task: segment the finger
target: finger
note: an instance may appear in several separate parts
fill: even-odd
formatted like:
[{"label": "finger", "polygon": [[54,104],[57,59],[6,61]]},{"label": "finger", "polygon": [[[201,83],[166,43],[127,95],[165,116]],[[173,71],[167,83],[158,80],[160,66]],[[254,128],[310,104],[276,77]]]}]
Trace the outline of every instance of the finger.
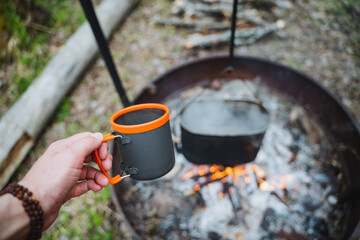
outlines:
[{"label": "finger", "polygon": [[65,141],[66,141],[68,146],[75,143],[76,142],[84,138],[92,135],[94,133],[88,132],[82,132],[84,133],[79,133],[64,139],[62,140]]},{"label": "finger", "polygon": [[95,160],[93,156],[93,154],[89,154],[88,157],[87,155],[84,161],[84,163],[89,163],[93,161],[94,163],[95,161]]},{"label": "finger", "polygon": [[68,147],[68,148],[72,153],[75,158],[83,162],[88,155],[94,151],[94,150],[99,148],[102,142],[103,137],[101,133],[96,133],[89,136],[87,136],[79,140]]},{"label": "finger", "polygon": [[[107,157],[108,145],[107,143],[103,143],[98,150],[99,156],[101,160],[103,160]],[[91,162],[91,161],[95,162],[95,160],[93,156],[93,154],[89,154],[88,157],[87,155],[84,162],[87,163]]]},{"label": "finger", "polygon": [[106,142],[102,144],[101,145],[99,149],[98,148],[100,159],[102,159],[102,160],[106,158],[108,150],[108,145]]},{"label": "finger", "polygon": [[95,180],[96,183],[103,187],[106,187],[109,183],[109,182],[105,175],[100,171],[90,166],[86,165],[82,167],[82,169],[79,180],[87,180],[91,179]]},{"label": "finger", "polygon": [[71,192],[69,196],[69,198],[77,197],[82,195],[90,190],[97,192],[103,189],[102,188],[100,185],[99,185],[93,180],[88,180],[86,181],[85,181],[77,183]]},{"label": "finger", "polygon": [[110,153],[107,153],[107,154],[106,158],[102,161],[102,165],[105,171],[110,171],[112,167],[113,157]]},{"label": "finger", "polygon": [[90,132],[84,132],[72,136],[65,139],[60,140],[53,143],[49,146],[48,150],[57,152],[62,151],[62,150],[67,148],[79,140],[92,135],[92,133]]}]

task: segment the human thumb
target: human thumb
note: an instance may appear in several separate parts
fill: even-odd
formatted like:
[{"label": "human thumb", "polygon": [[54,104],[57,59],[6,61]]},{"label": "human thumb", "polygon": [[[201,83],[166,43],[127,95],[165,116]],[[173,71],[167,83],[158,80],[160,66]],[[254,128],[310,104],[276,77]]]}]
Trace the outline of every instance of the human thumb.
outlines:
[{"label": "human thumb", "polygon": [[90,135],[79,140],[73,144],[69,147],[72,151],[72,152],[76,154],[76,156],[80,158],[84,158],[97,149],[101,146],[103,138],[103,135],[100,133],[94,133]]}]

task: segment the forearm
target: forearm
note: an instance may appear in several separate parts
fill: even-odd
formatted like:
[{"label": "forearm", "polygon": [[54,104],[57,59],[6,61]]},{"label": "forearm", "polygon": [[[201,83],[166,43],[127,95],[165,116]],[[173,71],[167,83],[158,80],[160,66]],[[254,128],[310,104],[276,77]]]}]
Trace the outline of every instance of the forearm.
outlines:
[{"label": "forearm", "polygon": [[0,197],[0,240],[7,239],[24,239],[28,236],[30,229],[30,220],[22,205],[22,202],[12,195],[10,194],[5,194]]}]

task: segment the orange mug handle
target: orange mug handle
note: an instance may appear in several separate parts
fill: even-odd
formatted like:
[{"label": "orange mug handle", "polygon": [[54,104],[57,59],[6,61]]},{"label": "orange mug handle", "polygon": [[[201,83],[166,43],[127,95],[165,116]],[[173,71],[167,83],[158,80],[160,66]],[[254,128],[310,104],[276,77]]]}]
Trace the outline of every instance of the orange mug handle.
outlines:
[{"label": "orange mug handle", "polygon": [[[125,177],[129,177],[129,175],[122,177],[119,175],[117,175],[112,178],[109,175],[102,166],[102,162],[99,156],[98,151],[97,149],[92,153],[96,161],[96,162],[100,169],[105,175],[108,179],[110,183],[111,184],[115,184],[119,182],[125,178]],[[103,142],[104,142],[115,139],[115,135],[114,135],[111,133],[104,135],[102,143]]]}]

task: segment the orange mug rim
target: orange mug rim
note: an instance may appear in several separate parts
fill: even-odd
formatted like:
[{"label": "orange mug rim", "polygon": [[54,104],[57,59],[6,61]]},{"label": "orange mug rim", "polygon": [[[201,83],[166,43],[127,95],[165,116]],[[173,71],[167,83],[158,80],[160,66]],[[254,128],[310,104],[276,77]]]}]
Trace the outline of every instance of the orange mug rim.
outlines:
[{"label": "orange mug rim", "polygon": [[[156,103],[145,103],[143,104],[139,104],[131,106],[124,108],[117,112],[113,114],[111,118],[110,117],[110,122],[113,128],[116,132],[128,134],[133,134],[151,131],[162,126],[169,121],[169,109],[165,105]],[[140,124],[130,125],[122,125],[115,123],[115,120],[122,115],[123,115],[127,113],[139,110],[143,110],[141,109],[160,109],[165,111],[165,113],[160,117],[152,121]]]}]

